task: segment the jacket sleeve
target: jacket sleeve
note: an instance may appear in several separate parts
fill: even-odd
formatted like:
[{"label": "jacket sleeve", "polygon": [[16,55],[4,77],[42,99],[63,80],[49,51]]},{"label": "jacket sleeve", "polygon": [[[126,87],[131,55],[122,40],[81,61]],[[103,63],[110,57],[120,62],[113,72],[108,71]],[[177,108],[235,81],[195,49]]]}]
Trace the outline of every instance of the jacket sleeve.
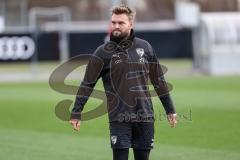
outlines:
[{"label": "jacket sleeve", "polygon": [[86,103],[92,92],[94,87],[98,80],[101,76],[102,70],[104,65],[102,59],[97,56],[96,56],[100,49],[98,48],[90,59],[87,65],[83,81],[81,83],[76,96],[75,101],[71,114],[71,119],[81,119],[81,113]]},{"label": "jacket sleeve", "polygon": [[149,61],[149,76],[152,84],[157,94],[160,99],[161,103],[162,103],[165,110],[166,114],[176,113],[175,108],[173,102],[169,93],[171,89],[170,87],[165,80],[163,71],[155,54],[150,44],[148,44],[148,48],[150,56]]}]

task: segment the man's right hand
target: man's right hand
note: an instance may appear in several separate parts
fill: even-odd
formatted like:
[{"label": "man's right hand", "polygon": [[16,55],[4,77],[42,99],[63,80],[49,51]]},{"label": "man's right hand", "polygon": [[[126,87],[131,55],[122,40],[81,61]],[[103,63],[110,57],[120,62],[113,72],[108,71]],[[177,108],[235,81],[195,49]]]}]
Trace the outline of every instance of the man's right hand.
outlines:
[{"label": "man's right hand", "polygon": [[73,127],[74,130],[79,131],[80,129],[80,127],[81,121],[77,119],[71,119],[69,122]]}]

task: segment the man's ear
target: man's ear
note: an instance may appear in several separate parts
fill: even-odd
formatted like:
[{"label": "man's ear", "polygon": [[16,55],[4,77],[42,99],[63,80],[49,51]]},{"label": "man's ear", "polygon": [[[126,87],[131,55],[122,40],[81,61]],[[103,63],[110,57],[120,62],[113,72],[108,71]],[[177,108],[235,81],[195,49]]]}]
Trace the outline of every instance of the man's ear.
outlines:
[{"label": "man's ear", "polygon": [[133,28],[134,26],[134,24],[132,20],[130,22],[130,27]]}]

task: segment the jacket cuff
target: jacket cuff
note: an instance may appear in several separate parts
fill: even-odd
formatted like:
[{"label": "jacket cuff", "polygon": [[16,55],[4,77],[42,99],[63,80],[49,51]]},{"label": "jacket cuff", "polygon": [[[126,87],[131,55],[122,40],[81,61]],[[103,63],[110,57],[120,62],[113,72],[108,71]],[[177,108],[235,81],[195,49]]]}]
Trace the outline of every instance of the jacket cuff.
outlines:
[{"label": "jacket cuff", "polygon": [[72,112],[70,118],[71,119],[76,119],[81,120],[81,113],[79,112],[76,113]]},{"label": "jacket cuff", "polygon": [[161,95],[160,99],[162,103],[164,108],[167,115],[170,114],[175,114],[176,112],[174,105],[169,94],[167,94],[162,96]]},{"label": "jacket cuff", "polygon": [[167,115],[172,114],[176,114],[175,108],[173,107],[170,108],[170,107],[166,109],[165,110]]}]

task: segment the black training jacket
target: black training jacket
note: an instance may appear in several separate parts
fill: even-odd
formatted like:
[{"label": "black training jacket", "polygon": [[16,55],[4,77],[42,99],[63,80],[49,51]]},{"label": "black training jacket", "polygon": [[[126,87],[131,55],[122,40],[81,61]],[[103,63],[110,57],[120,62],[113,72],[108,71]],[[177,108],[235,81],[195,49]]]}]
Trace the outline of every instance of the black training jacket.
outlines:
[{"label": "black training jacket", "polygon": [[[84,106],[91,94],[95,85],[99,78],[102,78],[103,83],[107,100],[106,110],[107,110],[110,122],[116,121],[125,122],[150,122],[154,121],[154,115],[151,97],[155,92],[160,99],[167,114],[171,113],[175,113],[175,109],[169,94],[170,88],[165,81],[161,67],[151,45],[145,40],[135,37],[133,29],[128,39],[120,41],[112,38],[107,42],[97,48],[93,55],[90,59],[87,66],[84,78],[79,88],[71,115],[71,119],[81,119],[81,113],[83,110]],[[149,88],[150,81],[154,88],[154,93]]]}]

